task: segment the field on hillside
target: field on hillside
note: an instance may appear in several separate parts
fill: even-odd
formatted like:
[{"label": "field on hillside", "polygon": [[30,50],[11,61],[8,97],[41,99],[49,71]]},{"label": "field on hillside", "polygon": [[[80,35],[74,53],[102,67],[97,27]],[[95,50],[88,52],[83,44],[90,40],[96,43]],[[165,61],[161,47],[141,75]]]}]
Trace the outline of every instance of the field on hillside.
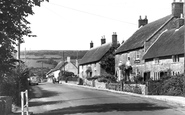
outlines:
[{"label": "field on hillside", "polygon": [[[32,67],[35,68],[41,68],[42,67],[42,63],[39,63],[38,60],[34,59],[26,59],[28,60],[24,61],[26,65],[30,68]],[[50,64],[47,64],[43,63],[43,68],[54,68],[54,65]]]},{"label": "field on hillside", "polygon": [[[43,50],[39,51],[39,50],[37,51],[29,51],[23,52],[22,50],[21,54],[21,58],[29,68],[33,67],[34,68],[38,68],[42,67],[42,61],[43,63],[43,68],[54,68],[59,61],[66,60],[68,56],[69,58],[70,56],[71,60],[81,59],[84,56],[87,51],[63,51],[55,50],[57,51],[47,50]],[[54,63],[45,63],[50,61],[52,60],[52,62],[56,62]],[[64,56],[64,60],[63,58]]]},{"label": "field on hillside", "polygon": [[84,56],[87,51],[85,50],[30,50],[32,51],[28,51],[24,52],[26,51],[21,51],[21,55],[23,59],[24,57],[29,58],[54,58],[52,59],[57,58],[55,59],[59,58],[62,59],[64,56],[65,60],[67,57],[71,57],[71,59],[78,59],[76,58],[80,59]]}]

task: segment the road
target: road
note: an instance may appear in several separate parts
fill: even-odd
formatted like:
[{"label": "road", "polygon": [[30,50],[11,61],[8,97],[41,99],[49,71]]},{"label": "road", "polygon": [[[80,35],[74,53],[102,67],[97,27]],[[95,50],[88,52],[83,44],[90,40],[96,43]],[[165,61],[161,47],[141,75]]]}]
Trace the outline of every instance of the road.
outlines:
[{"label": "road", "polygon": [[184,115],[183,111],[181,110],[184,108],[179,107],[176,105],[166,104],[168,103],[162,101],[134,96],[123,94],[114,93],[105,91],[101,91],[92,89],[69,85],[63,84],[58,84],[44,83],[46,84],[41,84],[37,86],[33,86],[33,94],[34,98],[31,99],[29,103],[30,108],[30,111],[34,113],[34,115]]}]

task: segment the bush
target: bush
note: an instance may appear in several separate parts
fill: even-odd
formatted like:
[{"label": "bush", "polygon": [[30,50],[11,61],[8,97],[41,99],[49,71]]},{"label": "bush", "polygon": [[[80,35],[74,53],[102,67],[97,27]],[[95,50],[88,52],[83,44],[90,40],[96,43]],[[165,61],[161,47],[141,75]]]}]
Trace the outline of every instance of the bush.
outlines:
[{"label": "bush", "polygon": [[92,77],[88,77],[85,79],[90,80],[95,80],[99,78],[101,76],[94,76]]},{"label": "bush", "polygon": [[164,95],[179,96],[183,96],[184,94],[183,89],[185,88],[183,84],[184,84],[184,79],[183,77],[185,76],[181,75],[176,75],[178,76],[171,76],[163,77],[165,78],[158,81],[154,81],[150,80],[148,86],[149,84],[148,88],[149,94],[152,95]]},{"label": "bush", "polygon": [[144,80],[142,76],[140,75],[136,75],[138,76],[134,76],[134,81],[136,84],[140,83],[138,84],[143,84],[144,83],[143,79]]},{"label": "bush", "polygon": [[29,70],[27,69],[23,70],[25,71],[21,71],[20,76],[19,75],[16,69],[14,72],[6,74],[7,75],[0,76],[1,80],[0,81],[0,96],[8,96],[12,97],[12,100],[14,104],[19,105],[20,105],[20,92],[29,89],[28,82],[28,78],[27,80],[29,74]]},{"label": "bush", "polygon": [[110,74],[106,75],[96,76],[98,81],[98,82],[111,83],[116,83],[117,81],[116,82],[116,77],[112,75],[108,75]]}]

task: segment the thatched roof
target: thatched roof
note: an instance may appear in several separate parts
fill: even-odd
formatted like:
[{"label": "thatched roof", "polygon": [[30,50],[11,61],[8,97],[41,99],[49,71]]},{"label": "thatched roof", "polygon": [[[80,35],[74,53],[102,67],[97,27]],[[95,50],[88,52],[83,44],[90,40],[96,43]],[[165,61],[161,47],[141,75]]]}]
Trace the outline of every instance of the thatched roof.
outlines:
[{"label": "thatched roof", "polygon": [[144,42],[152,37],[160,30],[171,20],[173,19],[173,16],[171,15],[165,17],[150,23],[138,29],[128,40],[117,49],[116,54],[124,53],[125,52],[134,50],[140,48],[144,47]]},{"label": "thatched roof", "polygon": [[180,29],[173,29],[166,31],[163,33],[161,35],[158,39],[149,49],[144,56],[143,59],[149,59],[161,57],[166,56],[168,56],[182,54],[184,53],[184,31],[185,27],[181,27]]},{"label": "thatched roof", "polygon": [[112,45],[111,43],[107,43],[109,44],[104,44],[98,47],[90,49],[83,57],[80,61],[79,65],[83,65],[96,62],[100,61],[104,55],[108,52]]}]

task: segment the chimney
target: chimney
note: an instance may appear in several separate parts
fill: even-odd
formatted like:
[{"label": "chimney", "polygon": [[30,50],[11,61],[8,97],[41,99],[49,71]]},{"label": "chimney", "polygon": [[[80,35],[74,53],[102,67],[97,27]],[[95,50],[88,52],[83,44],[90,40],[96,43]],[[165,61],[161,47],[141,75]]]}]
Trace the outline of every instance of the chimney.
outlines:
[{"label": "chimney", "polygon": [[69,64],[70,60],[70,57],[67,57],[67,61]]},{"label": "chimney", "polygon": [[113,32],[112,39],[112,46],[115,47],[117,46],[117,36],[116,32]]},{"label": "chimney", "polygon": [[145,18],[146,19],[142,19],[141,15],[138,21],[138,25],[139,29],[140,27],[145,25],[148,24],[148,20],[146,15]]},{"label": "chimney", "polygon": [[90,45],[90,49],[93,48],[93,42],[91,41]]},{"label": "chimney", "polygon": [[76,63],[75,64],[78,69],[78,60],[76,58]]},{"label": "chimney", "polygon": [[105,44],[106,42],[105,36],[102,36],[101,43],[101,45]]},{"label": "chimney", "polygon": [[184,2],[183,4],[182,0],[178,0],[180,1],[178,2],[175,0],[174,1],[172,4],[172,15],[177,18],[180,18],[181,14],[183,14],[183,8]]},{"label": "chimney", "polygon": [[183,14],[181,14],[180,18],[177,19],[176,24],[176,28],[179,28],[184,25],[184,21]]}]

